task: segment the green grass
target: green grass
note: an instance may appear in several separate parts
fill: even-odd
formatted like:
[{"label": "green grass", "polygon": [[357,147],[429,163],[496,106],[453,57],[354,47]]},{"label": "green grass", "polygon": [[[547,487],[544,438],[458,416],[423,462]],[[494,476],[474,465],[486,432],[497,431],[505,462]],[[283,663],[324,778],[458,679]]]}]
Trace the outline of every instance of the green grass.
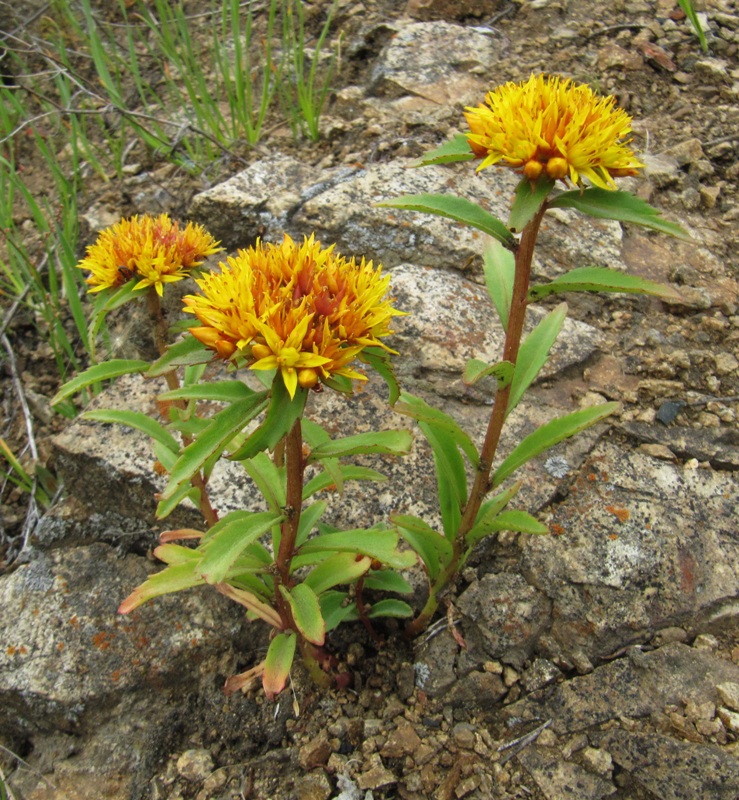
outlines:
[{"label": "green grass", "polygon": [[[91,0],[53,0],[33,30],[21,31],[4,42],[15,85],[0,85],[0,301],[5,309],[20,297],[36,319],[38,331],[50,343],[61,380],[78,369],[94,350],[87,334],[85,286],[76,265],[79,255],[78,212],[85,202],[85,180],[91,176],[106,182],[122,178],[131,155],[152,162],[170,161],[194,175],[217,170],[219,164],[238,162],[241,152],[262,140],[267,120],[286,119],[296,139],[318,139],[318,124],[337,63],[337,54],[327,46],[333,6],[313,42],[308,33],[301,1],[269,0],[265,3],[225,0],[213,3],[210,12],[186,15],[182,2],[154,0],[93,6]],[[43,180],[28,181],[26,162],[44,170]]]}]

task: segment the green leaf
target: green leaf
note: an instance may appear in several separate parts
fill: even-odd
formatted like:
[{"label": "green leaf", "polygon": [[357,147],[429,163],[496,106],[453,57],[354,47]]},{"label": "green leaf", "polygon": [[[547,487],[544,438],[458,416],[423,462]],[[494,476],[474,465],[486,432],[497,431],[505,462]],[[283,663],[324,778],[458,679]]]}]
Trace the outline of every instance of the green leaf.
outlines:
[{"label": "green leaf", "polygon": [[324,560],[307,575],[303,583],[309,586],[319,596],[328,589],[340,584],[349,584],[365,573],[371,567],[372,559],[366,556],[358,558],[353,552],[340,552]]},{"label": "green leaf", "polygon": [[549,200],[549,208],[572,208],[595,217],[615,220],[640,226],[690,241],[690,236],[681,226],[665,219],[659,211],[644,201],[625,191],[613,191],[593,187],[582,190],[579,189],[562,193]]},{"label": "green leaf", "polygon": [[433,529],[424,521],[414,516],[406,515],[391,515],[391,521],[397,528],[400,534],[419,556],[426,567],[430,580],[433,581],[438,574],[441,568],[449,564],[453,556],[453,548],[451,542],[442,535]]},{"label": "green leaf", "polygon": [[290,589],[280,585],[279,589],[282,595],[289,604],[294,621],[298,629],[307,641],[318,646],[323,646],[325,640],[326,628],[317,596],[310,587],[303,583],[297,585]]},{"label": "green leaf", "polygon": [[179,591],[204,584],[204,580],[196,571],[197,561],[193,560],[166,567],[160,572],[153,575],[135,589],[119,606],[118,613],[126,614],[154,597]]},{"label": "green leaf", "polygon": [[680,299],[680,293],[670,286],[604,267],[584,267],[571,270],[548,283],[531,287],[528,294],[530,303],[552,294],[567,292],[602,292],[635,293],[675,299]]},{"label": "green leaf", "polygon": [[398,533],[393,530],[356,529],[353,530],[322,534],[306,542],[299,550],[299,554],[313,553],[319,551],[345,552],[364,555],[377,560],[387,566],[398,569],[406,569],[415,563],[415,556],[408,551],[402,552],[397,549],[399,538]]},{"label": "green leaf", "polygon": [[159,546],[154,549],[153,553],[156,558],[168,565],[173,565],[187,563],[200,560],[202,553],[195,549],[172,543],[167,543]]},{"label": "green leaf", "polygon": [[[342,483],[353,480],[358,481],[362,480],[380,482],[387,482],[387,476],[373,469],[369,468],[350,465],[339,465],[338,472]],[[339,485],[333,473],[325,472],[320,472],[305,484],[303,491],[304,500],[321,491],[334,487],[338,490]],[[325,466],[327,459],[323,459],[320,463]]]},{"label": "green leaf", "polygon": [[551,421],[542,426],[524,439],[494,472],[492,486],[498,486],[511,474],[526,462],[558,443],[604,419],[618,409],[620,403],[612,402],[577,411],[560,418]]},{"label": "green leaf", "polygon": [[157,495],[158,503],[156,511],[156,515],[157,519],[164,519],[175,510],[180,503],[188,497],[195,507],[199,507],[200,499],[200,491],[187,482],[183,482],[179,487],[172,495],[165,500],[160,499],[161,495]]},{"label": "green leaf", "polygon": [[295,547],[298,548],[305,542],[318,521],[328,507],[328,502],[321,500],[315,502],[308,506],[304,506],[301,512],[298,528],[295,541]]},{"label": "green leaf", "polygon": [[399,386],[391,362],[391,354],[382,348],[378,347],[366,347],[358,354],[358,359],[372,367],[385,381],[389,390],[389,403],[392,407],[397,400],[400,392]]},{"label": "green leaf", "polygon": [[515,273],[515,257],[513,253],[496,240],[489,239],[484,246],[483,255],[483,266],[487,290],[490,297],[498,313],[502,326],[507,328],[510,309],[512,298]]},{"label": "green leaf", "polygon": [[492,365],[489,365],[478,359],[470,359],[466,365],[463,377],[463,382],[467,385],[473,385],[484,377],[491,375],[495,377],[498,391],[509,385],[513,376],[514,368],[513,363],[506,361],[502,361]]},{"label": "green leaf", "polygon": [[409,166],[414,167],[421,167],[436,164],[441,164],[460,161],[474,160],[475,156],[470,147],[467,137],[463,134],[457,134],[451,139],[434,149],[429,151]]},{"label": "green leaf", "polygon": [[321,444],[313,450],[307,460],[309,464],[327,457],[336,458],[364,454],[379,454],[406,455],[410,450],[412,442],[412,435],[406,430],[389,430],[353,435]]},{"label": "green leaf", "polygon": [[[252,582],[255,591],[246,590],[227,583],[219,583],[215,587],[218,592],[245,607],[253,617],[259,618],[275,628],[280,628],[282,624],[279,614],[274,608],[258,596],[265,590],[264,584],[260,582]],[[239,577],[234,579],[246,583],[240,575]]]},{"label": "green leaf", "polygon": [[215,358],[215,353],[192,336],[187,336],[181,340],[169,346],[165,354],[152,364],[147,373],[147,377],[156,377],[172,371],[177,367],[210,362]]},{"label": "green leaf", "polygon": [[400,396],[401,402],[394,407],[397,412],[411,417],[421,423],[426,423],[451,435],[454,442],[465,454],[475,468],[479,462],[479,455],[475,446],[468,435],[451,416],[431,406],[422,399],[404,391]]},{"label": "green leaf", "polygon": [[245,470],[252,479],[264,497],[270,509],[274,512],[279,513],[281,508],[286,505],[286,472],[284,468],[277,467],[274,462],[267,454],[262,452],[252,458],[241,462]]},{"label": "green leaf", "polygon": [[471,545],[482,538],[495,530],[495,521],[501,512],[521,488],[522,482],[518,480],[514,485],[494,497],[487,500],[483,503],[478,511],[475,522],[471,530],[467,533],[465,538],[468,545]]},{"label": "green leaf", "polygon": [[274,448],[286,435],[303,412],[307,397],[307,391],[299,388],[292,399],[285,387],[280,373],[277,373],[272,384],[271,397],[270,403],[264,420],[236,451],[229,456],[230,460],[242,461],[253,457],[258,453],[265,450]]},{"label": "green leaf", "polygon": [[511,248],[515,246],[516,241],[514,236],[503,223],[478,205],[466,199],[450,195],[431,194],[408,195],[377,204],[380,207],[386,207],[432,214],[450,219],[480,230],[488,234],[506,246]]},{"label": "green leaf", "polygon": [[521,510],[507,510],[502,512],[495,518],[493,530],[498,531],[508,531],[539,535],[548,534],[550,529],[534,517],[526,512]]},{"label": "green leaf", "polygon": [[297,640],[297,636],[292,632],[285,632],[276,635],[270,644],[264,664],[263,683],[263,688],[269,700],[273,700],[285,687],[294,658]]},{"label": "green leaf", "polygon": [[126,374],[145,372],[149,367],[149,362],[138,360],[115,359],[93,366],[63,385],[51,400],[51,404],[55,405],[68,397],[93,384],[106,380],[111,380]]},{"label": "green leaf", "polygon": [[83,412],[81,417],[87,419],[110,424],[119,424],[139,430],[161,444],[173,453],[178,454],[181,446],[176,439],[156,420],[141,412],[100,409]]},{"label": "green leaf", "polygon": [[371,571],[364,579],[364,588],[377,591],[390,592],[395,592],[401,594],[412,594],[413,588],[407,580],[396,571],[389,569]]},{"label": "green leaf", "polygon": [[187,399],[216,401],[221,402],[233,402],[253,395],[254,391],[239,380],[235,379],[210,383],[196,384],[169,391],[159,395],[159,399],[164,400]]},{"label": "green leaf", "polygon": [[708,52],[708,46],[705,33],[693,6],[692,0],[677,0],[680,7],[686,15],[698,37],[701,48],[704,53]]},{"label": "green leaf", "polygon": [[346,604],[345,603],[349,593],[345,592],[330,590],[320,595],[319,600],[322,614],[325,624],[327,633],[335,628],[348,617],[356,612],[356,604],[353,602]]},{"label": "green leaf", "polygon": [[381,618],[408,618],[412,617],[414,613],[412,608],[404,601],[392,598],[385,598],[373,604],[367,615],[370,619]]},{"label": "green leaf", "polygon": [[221,453],[234,436],[264,409],[268,401],[268,392],[259,392],[236,402],[220,411],[211,419],[208,425],[192,444],[186,447],[172,469],[168,486],[161,496],[162,501],[172,497],[182,484],[189,481],[202,467],[205,462],[214,454]]},{"label": "green leaf", "polygon": [[509,229],[514,233],[521,232],[538,211],[556,184],[553,180],[543,178],[537,181],[532,188],[531,184],[528,179],[524,178],[517,184],[515,198],[511,208],[508,224]]},{"label": "green leaf", "polygon": [[544,317],[528,335],[522,344],[519,351],[511,385],[506,413],[509,414],[516,406],[547,360],[552,346],[563,326],[567,313],[567,303],[561,303]]},{"label": "green leaf", "polygon": [[199,570],[206,582],[213,584],[222,582],[234,563],[248,545],[252,543],[282,520],[282,516],[271,511],[265,512],[232,511],[211,527],[198,548],[204,553]]},{"label": "green leaf", "polygon": [[[333,485],[339,493],[343,495],[344,485],[344,479],[339,458],[324,458],[319,462],[323,468],[323,472],[315,476],[322,483],[326,480],[326,486]],[[329,434],[318,423],[303,419],[303,438],[312,450],[331,441]],[[303,488],[303,498],[308,497],[306,493],[314,481],[309,481]]]}]

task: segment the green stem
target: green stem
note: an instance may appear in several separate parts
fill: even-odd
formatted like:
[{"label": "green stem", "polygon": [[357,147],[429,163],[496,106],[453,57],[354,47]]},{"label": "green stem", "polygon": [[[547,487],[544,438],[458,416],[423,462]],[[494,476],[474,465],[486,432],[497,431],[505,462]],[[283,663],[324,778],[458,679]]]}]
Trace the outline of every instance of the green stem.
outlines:
[{"label": "green stem", "polygon": [[[414,638],[426,628],[437,608],[439,592],[455,578],[467,550],[466,535],[472,529],[481,505],[490,488],[491,473],[506,416],[510,392],[510,384],[497,391],[481,452],[479,464],[467,504],[463,511],[459,529],[453,545],[453,555],[449,564],[440,571],[431,587],[427,603],[417,617],[410,623],[405,632],[406,638]],[[522,338],[527,306],[527,298],[534,250],[541,222],[547,207],[545,202],[524,229],[515,254],[515,275],[502,360],[512,363],[515,369]]]}]

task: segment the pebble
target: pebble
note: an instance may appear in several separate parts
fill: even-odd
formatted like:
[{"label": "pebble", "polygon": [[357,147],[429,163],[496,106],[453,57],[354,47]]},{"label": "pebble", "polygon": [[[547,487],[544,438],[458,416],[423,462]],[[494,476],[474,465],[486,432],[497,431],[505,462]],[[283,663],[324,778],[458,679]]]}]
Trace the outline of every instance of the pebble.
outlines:
[{"label": "pebble", "polygon": [[731,682],[728,682],[717,685],[716,688],[721,703],[730,710],[739,712],[739,684]]},{"label": "pebble", "polygon": [[326,764],[331,754],[332,750],[327,731],[322,729],[321,732],[307,743],[300,748],[298,754],[298,761],[302,769],[307,771]]},{"label": "pebble", "polygon": [[177,761],[177,771],[179,775],[189,781],[195,782],[203,780],[213,772],[214,768],[214,763],[211,755],[209,751],[205,749],[190,749],[181,754]]},{"label": "pebble", "polygon": [[739,734],[739,713],[719,706],[717,710],[718,717],[727,730],[735,734]]},{"label": "pebble", "polygon": [[711,634],[700,634],[695,639],[692,646],[696,649],[705,651],[714,652],[718,649],[719,645],[718,639]]},{"label": "pebble", "polygon": [[591,771],[605,778],[610,778],[613,771],[613,761],[609,752],[600,748],[587,747],[582,750],[582,758],[585,765]]}]

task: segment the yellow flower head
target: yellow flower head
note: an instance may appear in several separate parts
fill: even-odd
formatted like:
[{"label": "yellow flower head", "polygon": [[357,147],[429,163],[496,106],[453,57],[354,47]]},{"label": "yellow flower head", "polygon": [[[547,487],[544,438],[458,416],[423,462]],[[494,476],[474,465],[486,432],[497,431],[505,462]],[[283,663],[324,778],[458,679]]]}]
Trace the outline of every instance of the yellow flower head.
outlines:
[{"label": "yellow flower head", "polygon": [[615,97],[598,97],[589,87],[557,76],[532,75],[527,81],[519,84],[509,82],[488,93],[484,104],[466,110],[465,116],[472,132],[466,137],[475,155],[483,160],[477,170],[499,163],[518,169],[533,183],[544,173],[551,179],[570,179],[573,184],[582,186],[584,178],[595,186],[605,189],[615,189],[614,177],[637,174],[636,170],[643,165],[628,146],[632,119],[621,109],[615,108]]},{"label": "yellow flower head", "polygon": [[147,215],[125,219],[101,232],[96,242],[87,249],[86,257],[78,264],[79,268],[91,271],[86,281],[90,287],[89,292],[96,292],[116,287],[135,277],[139,278],[134,288],[139,289],[154,285],[158,294],[162,296],[164,284],[177,281],[187,276],[187,271],[202,264],[205,257],[222,250],[214,239],[202,226],[189,223],[182,229],[165,214],[155,217]]},{"label": "yellow flower head", "polygon": [[281,244],[266,244],[261,242],[220,264],[220,273],[212,272],[196,280],[203,294],[184,296],[186,310],[196,315],[202,326],[191,328],[192,334],[226,360],[246,358],[251,369],[279,369],[290,396],[294,397],[297,387],[310,388],[334,374],[360,380],[366,378],[348,366],[366,346],[379,346],[391,352],[379,339],[393,332],[389,328],[391,318],[400,314],[386,297],[389,281],[371,262],[348,260],[334,252],[334,246],[323,249],[312,235],[298,245],[286,234]]}]

